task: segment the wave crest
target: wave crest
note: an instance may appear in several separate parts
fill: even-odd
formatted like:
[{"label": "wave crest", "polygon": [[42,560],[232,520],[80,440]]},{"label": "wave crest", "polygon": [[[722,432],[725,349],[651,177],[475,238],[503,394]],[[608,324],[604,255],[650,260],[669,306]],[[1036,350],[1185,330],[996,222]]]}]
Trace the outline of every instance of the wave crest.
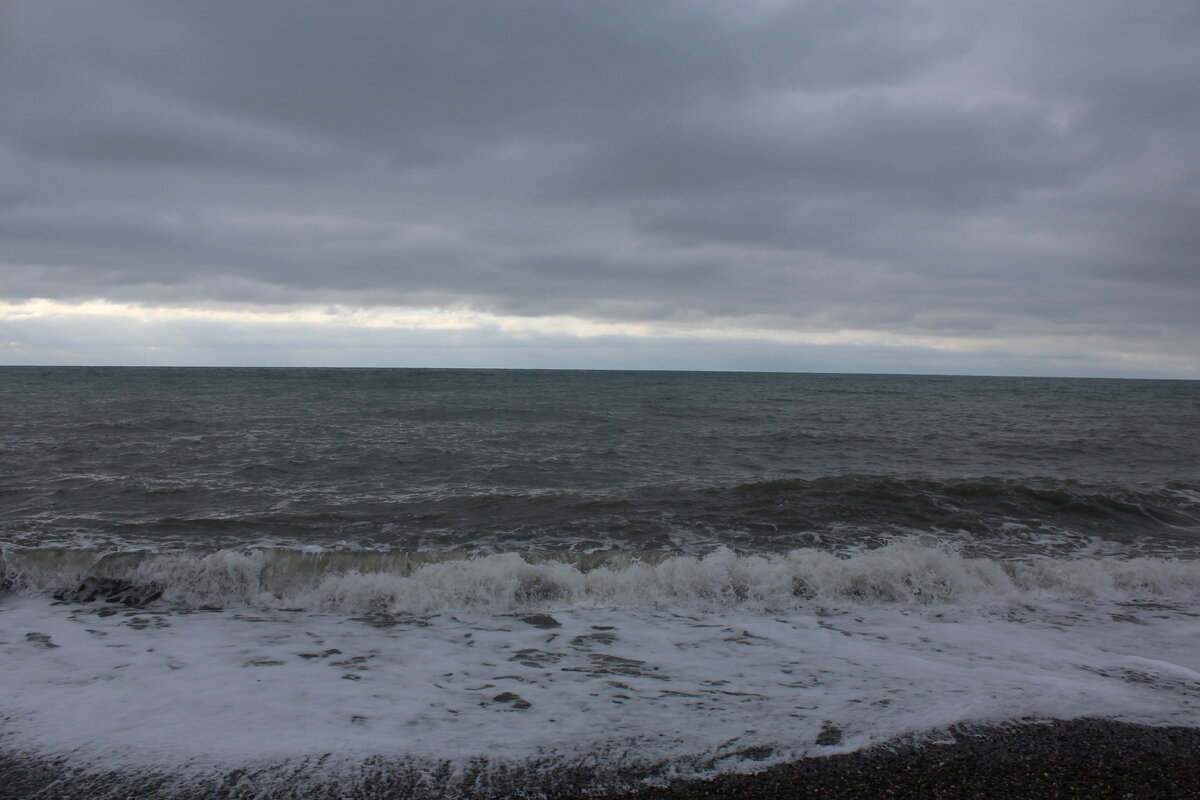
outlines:
[{"label": "wave crest", "polygon": [[913,604],[991,602],[1035,593],[1071,597],[1106,597],[1193,595],[1200,590],[1200,561],[1157,558],[1104,558],[1004,560],[966,557],[950,548],[906,540],[848,556],[815,549],[799,549],[776,555],[740,555],[723,548],[701,557],[642,552],[467,555],[448,552],[353,551],[343,552],[268,549],[170,553],[47,549],[10,550],[0,555],[0,573],[8,590],[82,602],[102,600],[138,605],[158,601],[186,608],[249,606],[327,608],[351,611],[432,614],[467,609],[505,612],[575,605],[789,608],[816,602],[903,603]]}]

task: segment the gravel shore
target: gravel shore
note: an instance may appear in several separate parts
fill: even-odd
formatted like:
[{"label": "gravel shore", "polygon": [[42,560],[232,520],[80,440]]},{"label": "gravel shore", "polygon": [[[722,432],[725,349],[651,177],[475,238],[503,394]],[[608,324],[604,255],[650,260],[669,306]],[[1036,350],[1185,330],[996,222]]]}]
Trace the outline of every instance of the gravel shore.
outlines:
[{"label": "gravel shore", "polygon": [[703,798],[774,800],[796,798],[850,799],[901,798],[1038,798],[1200,798],[1200,729],[1147,727],[1092,719],[955,731],[956,743],[915,745],[895,744],[855,753],[806,759],[751,775],[730,775],[620,795],[621,800],[688,800]]},{"label": "gravel shore", "polygon": [[[805,759],[750,775],[726,775],[706,780],[681,781],[669,786],[600,795],[570,790],[573,780],[584,780],[586,776],[562,777],[548,794],[543,790],[523,795],[561,800],[650,800],[818,798],[1039,798],[1200,798],[1200,728],[1159,728],[1092,719],[955,729],[953,744],[918,744],[898,742],[864,751]],[[76,777],[60,766],[27,762],[0,753],[0,798],[11,800],[151,798],[166,797],[162,780],[117,775]],[[248,797],[377,800],[411,797],[413,785],[407,778],[381,773],[356,785],[300,786],[272,779],[277,791],[247,793],[246,776],[230,776],[186,794],[186,800]],[[518,775],[511,786],[491,796],[522,797]]]}]

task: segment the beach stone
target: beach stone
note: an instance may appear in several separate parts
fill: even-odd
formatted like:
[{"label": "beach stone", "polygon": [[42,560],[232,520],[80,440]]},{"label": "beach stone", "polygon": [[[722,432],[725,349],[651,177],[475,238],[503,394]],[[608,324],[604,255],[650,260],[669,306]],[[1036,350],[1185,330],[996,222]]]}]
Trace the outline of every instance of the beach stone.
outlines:
[{"label": "beach stone", "polygon": [[297,653],[298,656],[306,660],[311,660],[329,657],[332,655],[341,655],[343,652],[335,648],[331,648],[321,652],[315,653]]},{"label": "beach stone", "polygon": [[511,692],[503,692],[493,697],[493,702],[511,704],[511,708],[522,710],[532,707],[531,703],[515,693]]},{"label": "beach stone", "polygon": [[815,743],[820,746],[834,746],[840,744],[843,740],[843,732],[841,728],[830,723],[825,723],[816,738]]},{"label": "beach stone", "polygon": [[561,627],[561,623],[553,617],[547,614],[532,614],[518,617],[519,620],[535,627],[544,629]]},{"label": "beach stone", "polygon": [[35,631],[26,633],[25,637],[27,641],[37,644],[48,649],[61,647],[59,645],[52,642],[50,635]]}]

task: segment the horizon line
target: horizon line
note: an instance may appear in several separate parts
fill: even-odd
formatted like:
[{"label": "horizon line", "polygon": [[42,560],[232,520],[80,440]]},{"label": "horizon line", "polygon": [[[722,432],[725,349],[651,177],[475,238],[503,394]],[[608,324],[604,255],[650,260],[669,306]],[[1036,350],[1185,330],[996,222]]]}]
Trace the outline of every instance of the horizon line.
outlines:
[{"label": "horizon line", "polygon": [[621,368],[572,367],[513,367],[481,366],[461,367],[328,365],[216,365],[160,364],[156,365],[132,364],[0,364],[0,369],[52,369],[227,370],[316,370],[367,371],[495,371],[518,372],[594,372],[759,375],[802,375],[876,377],[979,378],[995,378],[1041,380],[1099,380],[1198,382],[1200,378],[1127,376],[1012,374],[976,373],[813,371],[789,370],[688,369],[639,367]]}]

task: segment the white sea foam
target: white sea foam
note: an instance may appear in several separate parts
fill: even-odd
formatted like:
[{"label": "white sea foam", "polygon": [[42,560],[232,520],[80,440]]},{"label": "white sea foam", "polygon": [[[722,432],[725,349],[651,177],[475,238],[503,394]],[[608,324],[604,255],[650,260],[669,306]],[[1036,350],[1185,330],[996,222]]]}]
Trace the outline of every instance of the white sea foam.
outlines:
[{"label": "white sea foam", "polygon": [[[447,786],[470,764],[602,764],[663,775],[738,769],[813,753],[855,749],[905,733],[941,728],[958,722],[1098,715],[1138,722],[1200,726],[1200,607],[1197,563],[1156,559],[991,561],[907,542],[845,559],[810,549],[769,558],[718,551],[706,557],[532,562],[515,555],[402,564],[403,555],[371,572],[297,553],[233,552],[78,563],[65,553],[41,572],[9,553],[6,569],[23,590],[0,603],[1,715],[8,750],[64,759],[81,769],[164,771],[192,779],[249,764],[297,764],[316,756],[350,774],[373,755],[437,772]],[[98,602],[56,603],[32,590],[104,573],[107,578],[162,582],[164,598],[140,610]],[[841,741],[821,744],[821,732],[835,729]],[[224,610],[195,611],[218,598]]]},{"label": "white sea foam", "polygon": [[[770,761],[854,749],[904,733],[938,728],[958,722],[1097,715],[1157,724],[1200,725],[1200,617],[1178,604],[1053,599],[968,609],[953,605],[839,604],[767,614],[744,607],[705,612],[689,608],[617,608],[559,602],[545,619],[473,611],[422,617],[233,609],[215,612],[128,610],[102,604],[53,604],[41,597],[9,597],[0,614],[0,649],[5,665],[0,705],[8,750],[59,758],[81,769],[167,770],[190,779],[248,764],[293,763],[318,755],[348,771],[372,754],[419,765],[456,764],[584,763],[598,756],[611,767],[641,766],[682,774],[751,767],[747,752]],[[836,728],[843,738],[834,745],[817,744],[821,731]]]}]

